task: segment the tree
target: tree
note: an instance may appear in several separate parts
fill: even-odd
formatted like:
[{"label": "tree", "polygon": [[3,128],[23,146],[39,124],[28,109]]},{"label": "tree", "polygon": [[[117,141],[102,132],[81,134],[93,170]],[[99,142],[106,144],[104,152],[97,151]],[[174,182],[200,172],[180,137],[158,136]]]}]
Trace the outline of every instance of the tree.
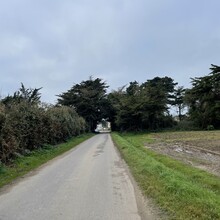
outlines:
[{"label": "tree", "polygon": [[141,85],[144,91],[146,99],[144,105],[145,112],[144,115],[143,120],[147,122],[149,128],[152,129],[156,129],[165,127],[170,126],[172,125],[172,121],[170,116],[169,115],[169,106],[172,102],[173,92],[174,92],[174,88],[176,84],[172,78],[165,76],[167,77],[156,77],[151,80],[147,80],[146,82]]},{"label": "tree", "polygon": [[111,95],[112,99],[111,100],[112,105],[115,107],[116,115],[115,119],[116,119],[115,123],[120,130],[141,130],[142,126],[141,115],[142,111],[141,106],[141,99],[140,86],[135,80],[134,82],[130,82],[130,84],[125,90],[125,86],[117,91],[114,91]]},{"label": "tree", "polygon": [[153,80],[148,80],[144,83],[140,84],[135,81],[130,83],[127,88],[123,87],[123,88],[117,91],[112,92],[109,96],[110,100],[115,112],[115,122],[118,129],[123,130],[132,130],[155,129],[170,126],[172,122],[171,118],[168,113],[168,106],[171,102],[171,95],[173,92],[175,84],[172,78],[166,77],[161,78],[156,76]]},{"label": "tree", "polygon": [[119,118],[119,112],[121,109],[122,104],[123,100],[124,92],[125,85],[117,90],[113,90],[112,92],[107,95],[108,103],[109,103],[108,114],[109,121],[111,122],[111,129],[114,130],[120,130],[120,126],[121,124],[122,123],[118,122]]},{"label": "tree", "polygon": [[106,90],[108,87],[104,81],[103,83],[103,80],[99,78],[94,79],[90,76],[89,80],[83,81],[79,84],[75,84],[70,90],[59,95],[58,96],[58,104],[63,105],[70,106],[74,108],[79,115],[83,117],[86,121],[88,125],[88,127],[90,131],[94,131],[96,127],[98,121],[102,121],[100,120],[107,115],[105,109],[108,104],[106,96]]},{"label": "tree", "polygon": [[220,67],[216,65],[211,64],[211,68],[212,72],[204,77],[200,77],[192,78],[192,88],[187,90],[186,91],[186,100],[189,107],[189,114],[191,118],[195,123],[198,126],[202,128],[206,128],[210,125],[212,125],[217,128],[220,128]]},{"label": "tree", "polygon": [[41,93],[38,92],[43,88],[34,88],[36,89],[29,88],[25,88],[24,84],[22,83],[21,82],[21,87],[18,91],[14,92],[14,95],[12,96],[9,95],[0,101],[4,104],[7,105],[8,105],[13,102],[18,103],[24,101],[31,104],[38,104],[40,103]]},{"label": "tree", "polygon": [[177,114],[178,112],[179,121],[181,121],[183,117],[183,111],[185,107],[184,96],[185,98],[185,91],[186,91],[183,86],[181,86],[177,87],[174,91],[172,105],[173,105],[177,107]]}]

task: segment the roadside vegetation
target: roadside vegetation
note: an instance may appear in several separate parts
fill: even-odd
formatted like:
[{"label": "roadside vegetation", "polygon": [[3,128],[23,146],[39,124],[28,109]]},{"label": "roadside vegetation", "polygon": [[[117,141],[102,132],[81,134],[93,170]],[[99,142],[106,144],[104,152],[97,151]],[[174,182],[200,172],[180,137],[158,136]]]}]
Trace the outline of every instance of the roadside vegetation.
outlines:
[{"label": "roadside vegetation", "polygon": [[22,83],[21,88],[11,96],[10,95],[1,100],[0,105],[0,163],[4,164],[8,164],[12,163],[14,159],[23,155],[27,155],[32,151],[40,148],[46,144],[50,144],[54,145],[65,141],[84,132],[86,127],[85,120],[76,113],[74,109],[66,106],[58,106],[48,105],[40,102],[40,96],[39,89],[26,89]]},{"label": "roadside vegetation", "polygon": [[17,178],[22,176],[26,174],[30,171],[37,168],[48,161],[56,157],[73,148],[82,142],[91,137],[93,136],[90,132],[89,134],[85,134],[74,137],[69,140],[65,143],[53,146],[54,145],[45,145],[38,149],[34,150],[27,155],[25,156],[21,156],[15,159],[13,163],[7,166],[5,165],[1,165],[0,168],[0,187],[1,187],[11,182]]},{"label": "roadside vegetation", "polygon": [[151,144],[155,142],[153,135],[144,133],[140,134],[129,133],[125,134],[113,133],[112,136],[122,155],[129,166],[134,176],[145,195],[150,196],[169,215],[170,219],[185,219],[214,220],[220,219],[220,178],[204,171],[194,168],[179,161],[158,153],[146,148],[146,144]]}]

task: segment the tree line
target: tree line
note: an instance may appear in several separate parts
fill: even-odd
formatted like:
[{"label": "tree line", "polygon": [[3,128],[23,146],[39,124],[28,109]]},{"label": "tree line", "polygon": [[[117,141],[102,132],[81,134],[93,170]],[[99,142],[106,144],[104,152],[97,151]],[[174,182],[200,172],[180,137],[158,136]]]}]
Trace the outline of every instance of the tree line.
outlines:
[{"label": "tree line", "polygon": [[[58,96],[58,104],[63,106],[69,106],[75,109],[77,113],[85,119],[90,130],[94,130],[96,124],[104,118],[110,121],[114,130],[127,131],[155,130],[173,127],[179,122],[183,124],[190,124],[190,128],[207,129],[220,128],[220,67],[212,64],[210,69],[211,73],[203,77],[192,78],[192,88],[185,89],[176,82],[170,77],[156,77],[140,84],[136,81],[130,82],[127,86],[123,86],[117,90],[107,93],[108,84],[100,78],[94,79],[91,76],[90,79],[74,85],[67,91]],[[168,109],[176,106],[178,114],[178,120],[174,120]]]},{"label": "tree line", "polygon": [[[93,79],[92,77],[78,84],[74,84],[69,90],[59,95],[55,105],[45,104],[41,102],[40,88],[36,89],[27,88],[22,84],[20,89],[13,94],[1,99],[0,102],[0,163],[7,163],[17,155],[22,154],[27,154],[32,150],[40,148],[47,144],[55,144],[66,140],[71,137],[86,131],[94,131],[98,122],[100,122],[104,119],[110,121],[113,130],[126,131],[159,130],[181,125],[190,125],[190,129],[220,129],[220,67],[216,65],[211,65],[211,73],[203,77],[198,77],[192,78],[192,87],[186,89],[180,86],[171,77],[156,77],[141,83],[134,81],[125,86],[107,93],[108,86],[106,82],[99,78]],[[177,107],[178,117],[178,121],[171,115],[169,110],[174,107]]]}]

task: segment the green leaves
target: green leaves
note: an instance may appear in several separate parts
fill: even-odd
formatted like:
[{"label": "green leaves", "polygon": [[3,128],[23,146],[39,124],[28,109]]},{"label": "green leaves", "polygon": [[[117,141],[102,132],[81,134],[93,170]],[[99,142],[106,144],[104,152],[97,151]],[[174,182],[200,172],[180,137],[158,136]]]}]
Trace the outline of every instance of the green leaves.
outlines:
[{"label": "green leaves", "polygon": [[108,97],[115,111],[115,121],[118,129],[123,130],[133,130],[152,129],[156,129],[166,127],[172,125],[171,117],[168,116],[167,112],[168,108],[168,104],[170,104],[170,98],[176,84],[171,78],[167,77],[159,78],[161,77],[155,77],[154,79],[148,80],[144,83],[140,84],[135,81],[130,83],[130,84],[126,89],[122,89],[117,91],[113,91]]},{"label": "green leaves", "polygon": [[7,97],[2,100],[2,104],[3,103],[6,105],[10,105],[12,103],[19,103],[23,101],[24,101],[31,104],[39,104],[40,102],[41,94],[39,92],[42,88],[43,87],[34,89],[30,88],[26,89],[23,83],[21,83],[21,88],[17,91],[15,92],[13,96],[8,95]]},{"label": "green leaves", "polygon": [[94,131],[96,127],[97,122],[106,117],[106,109],[108,106],[108,101],[106,97],[106,90],[108,87],[105,82],[101,81],[103,80],[99,78],[93,79],[91,76],[90,79],[85,81],[83,81],[79,84],[75,84],[70,90],[59,95],[58,96],[58,104],[73,107],[79,115],[83,117],[86,121],[89,127],[89,130]]},{"label": "green leaves", "polygon": [[28,151],[40,148],[45,144],[56,144],[65,141],[70,138],[79,134],[85,130],[85,120],[79,116],[74,109],[66,106],[58,107],[51,105],[42,104],[40,101],[40,96],[39,89],[26,89],[22,83],[21,87],[13,96],[9,96],[2,100],[0,104],[0,162],[6,163],[14,159],[18,155],[24,154],[28,149]]},{"label": "green leaves", "polygon": [[187,103],[189,106],[189,113],[191,118],[195,123],[195,124],[204,129],[211,125],[215,127],[216,128],[220,128],[220,117],[219,119],[220,111],[220,104],[219,106],[220,100],[220,67],[212,64],[212,67],[210,68],[212,71],[209,75],[202,77],[193,78],[192,81],[192,85],[193,85],[192,89],[188,89],[186,92],[186,99]]}]

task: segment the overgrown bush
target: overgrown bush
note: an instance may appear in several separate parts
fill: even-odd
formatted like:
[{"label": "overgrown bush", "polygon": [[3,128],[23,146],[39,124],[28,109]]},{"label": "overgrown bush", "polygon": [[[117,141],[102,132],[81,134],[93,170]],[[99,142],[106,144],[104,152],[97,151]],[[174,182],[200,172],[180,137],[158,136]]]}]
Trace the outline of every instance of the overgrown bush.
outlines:
[{"label": "overgrown bush", "polygon": [[45,118],[46,122],[47,120],[47,140],[51,143],[53,144],[61,141],[65,141],[67,139],[71,137],[79,134],[85,130],[85,122],[83,118],[79,117],[75,110],[71,108],[66,106],[61,106],[63,107],[54,107],[50,108],[46,111]]},{"label": "overgrown bush", "polygon": [[79,134],[85,130],[85,120],[78,116],[78,115],[73,108],[67,107],[59,107],[44,105],[40,103],[33,103],[23,100],[18,102],[17,101],[13,101],[6,105],[2,104],[0,106],[0,162],[6,163],[13,159],[16,155],[21,154],[25,154],[26,151],[36,149],[41,147],[45,144],[56,144],[60,142],[64,141],[75,135]]}]

